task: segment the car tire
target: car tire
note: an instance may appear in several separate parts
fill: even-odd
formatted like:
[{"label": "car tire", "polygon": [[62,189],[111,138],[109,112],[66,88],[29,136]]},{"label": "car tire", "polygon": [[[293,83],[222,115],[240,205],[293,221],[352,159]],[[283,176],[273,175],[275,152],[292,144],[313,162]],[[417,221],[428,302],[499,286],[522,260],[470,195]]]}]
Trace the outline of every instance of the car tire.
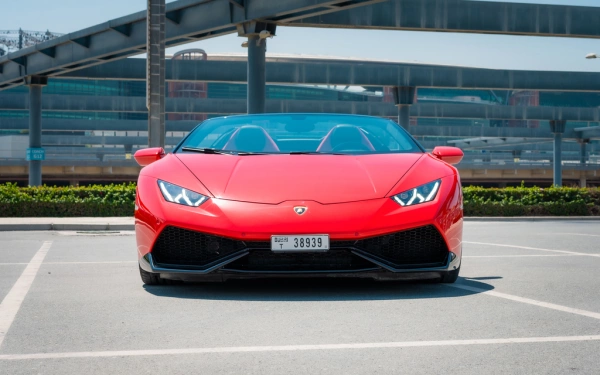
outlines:
[{"label": "car tire", "polygon": [[440,279],[440,283],[453,283],[457,281],[459,275],[460,269],[460,265],[457,269],[450,271],[446,272],[442,275]]},{"label": "car tire", "polygon": [[139,267],[140,275],[142,280],[145,285],[170,285],[178,283],[174,280],[165,279],[160,277],[160,274],[148,272]]}]

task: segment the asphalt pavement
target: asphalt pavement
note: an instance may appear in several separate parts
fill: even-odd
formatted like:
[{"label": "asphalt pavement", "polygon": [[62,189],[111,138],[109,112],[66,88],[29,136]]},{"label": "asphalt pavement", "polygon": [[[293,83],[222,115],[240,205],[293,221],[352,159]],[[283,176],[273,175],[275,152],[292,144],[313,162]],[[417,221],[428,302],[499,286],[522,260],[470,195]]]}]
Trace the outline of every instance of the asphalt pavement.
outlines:
[{"label": "asphalt pavement", "polygon": [[144,287],[139,279],[133,231],[92,232],[54,231],[0,232],[0,374],[162,374],[517,374],[600,374],[600,221],[567,221],[533,222],[465,222],[463,265],[458,283],[451,285],[416,282],[381,282],[337,279],[240,281],[217,284],[192,284]]}]

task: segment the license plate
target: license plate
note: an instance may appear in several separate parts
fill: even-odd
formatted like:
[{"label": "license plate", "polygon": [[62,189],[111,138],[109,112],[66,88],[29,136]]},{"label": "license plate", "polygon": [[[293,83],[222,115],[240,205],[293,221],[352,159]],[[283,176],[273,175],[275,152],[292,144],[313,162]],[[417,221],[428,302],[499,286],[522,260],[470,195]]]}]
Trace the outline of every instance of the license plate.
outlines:
[{"label": "license plate", "polygon": [[329,250],[329,235],[279,235],[271,237],[271,247],[273,252],[295,252],[318,251],[325,251]]}]

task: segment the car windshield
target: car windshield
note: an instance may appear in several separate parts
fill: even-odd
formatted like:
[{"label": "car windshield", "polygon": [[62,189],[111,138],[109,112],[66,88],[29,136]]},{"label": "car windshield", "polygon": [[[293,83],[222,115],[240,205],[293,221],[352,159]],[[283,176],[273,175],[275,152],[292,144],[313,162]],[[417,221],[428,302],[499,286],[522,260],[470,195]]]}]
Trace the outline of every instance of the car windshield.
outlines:
[{"label": "car windshield", "polygon": [[329,154],[364,154],[424,152],[405,130],[391,120],[366,116],[305,114],[275,114],[273,115],[248,115],[217,118],[205,121],[188,135],[180,145],[176,152],[231,153],[243,154],[266,153],[282,154],[286,153]]}]

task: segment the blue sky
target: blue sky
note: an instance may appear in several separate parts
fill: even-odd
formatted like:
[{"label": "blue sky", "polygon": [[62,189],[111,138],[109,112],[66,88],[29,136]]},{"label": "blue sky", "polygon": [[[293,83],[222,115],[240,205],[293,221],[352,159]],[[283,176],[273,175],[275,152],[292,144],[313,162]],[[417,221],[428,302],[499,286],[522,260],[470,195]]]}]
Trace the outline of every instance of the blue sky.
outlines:
[{"label": "blue sky", "polygon": [[[600,71],[600,60],[585,60],[584,56],[591,52],[600,52],[600,40],[528,37],[446,33],[432,33],[400,31],[342,30],[336,29],[278,28],[276,37],[269,41],[268,53],[277,53],[335,56],[471,66],[494,68],[544,70]],[[106,0],[100,1],[76,0],[3,0],[3,5],[0,29],[9,29],[48,30],[64,33],[70,32],[145,9],[146,0]],[[179,49],[196,47],[205,49],[209,54],[226,52],[245,53],[245,49],[241,47],[242,38],[231,35],[177,47],[167,52],[172,53]],[[600,6],[600,0],[525,0],[511,2]]]}]

